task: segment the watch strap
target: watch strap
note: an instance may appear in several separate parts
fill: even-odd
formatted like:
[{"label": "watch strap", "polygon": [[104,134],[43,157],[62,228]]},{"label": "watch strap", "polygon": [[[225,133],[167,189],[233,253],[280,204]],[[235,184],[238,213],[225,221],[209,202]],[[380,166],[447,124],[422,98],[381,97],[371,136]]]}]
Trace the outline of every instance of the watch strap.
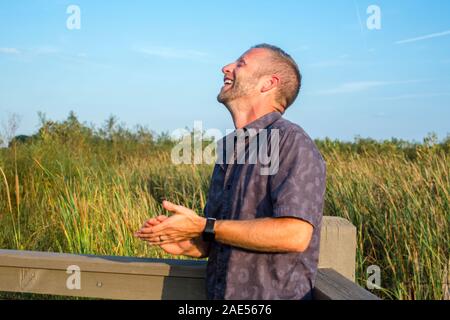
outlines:
[{"label": "watch strap", "polygon": [[206,225],[202,235],[203,240],[207,242],[213,242],[215,239],[215,235],[214,228],[216,220],[215,218],[207,218]]}]

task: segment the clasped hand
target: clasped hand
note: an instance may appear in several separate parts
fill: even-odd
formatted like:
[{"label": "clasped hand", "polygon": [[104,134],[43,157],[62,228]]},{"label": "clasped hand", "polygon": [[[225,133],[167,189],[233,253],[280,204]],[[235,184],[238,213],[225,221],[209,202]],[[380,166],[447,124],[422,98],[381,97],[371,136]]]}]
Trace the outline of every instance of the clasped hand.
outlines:
[{"label": "clasped hand", "polygon": [[163,207],[172,214],[170,217],[162,215],[155,218],[150,219],[144,223],[141,229],[134,234],[138,238],[149,243],[151,245],[155,245],[163,247],[172,244],[182,244],[182,242],[189,242],[193,239],[200,237],[206,224],[206,219],[198,215],[193,211],[182,206],[176,205],[168,201],[163,201]]}]

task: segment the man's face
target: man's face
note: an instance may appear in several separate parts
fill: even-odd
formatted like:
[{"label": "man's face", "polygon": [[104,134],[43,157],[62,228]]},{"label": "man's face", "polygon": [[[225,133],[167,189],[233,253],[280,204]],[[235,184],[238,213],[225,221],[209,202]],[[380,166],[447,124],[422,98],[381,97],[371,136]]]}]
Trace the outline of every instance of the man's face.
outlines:
[{"label": "man's face", "polygon": [[263,49],[251,49],[241,56],[238,60],[223,67],[222,71],[224,74],[224,84],[217,98],[220,103],[227,104],[237,99],[254,95],[260,93],[257,87],[259,81],[261,68],[267,61],[268,53]]}]

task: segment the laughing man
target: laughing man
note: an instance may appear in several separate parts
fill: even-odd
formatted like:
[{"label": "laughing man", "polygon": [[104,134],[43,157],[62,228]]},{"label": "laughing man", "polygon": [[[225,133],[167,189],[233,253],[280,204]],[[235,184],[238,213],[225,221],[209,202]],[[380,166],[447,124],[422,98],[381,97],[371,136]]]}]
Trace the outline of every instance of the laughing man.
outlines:
[{"label": "laughing man", "polygon": [[207,204],[204,209],[204,217],[185,207],[164,200],[163,207],[171,213],[171,217],[161,216],[146,221],[136,236],[155,246],[159,246],[169,254],[200,258],[208,257],[206,289],[208,299],[255,299],[260,300],[277,299],[292,300],[311,299],[318,265],[319,244],[326,180],[326,165],[315,144],[302,128],[282,117],[288,107],[292,105],[299,94],[302,78],[297,64],[286,52],[272,45],[264,44],[252,47],[234,62],[223,67],[224,83],[217,100],[226,106],[232,117],[236,130],[278,132],[278,146],[277,170],[269,174],[262,174],[261,163],[242,163],[234,160],[225,164],[217,162],[212,175]]}]

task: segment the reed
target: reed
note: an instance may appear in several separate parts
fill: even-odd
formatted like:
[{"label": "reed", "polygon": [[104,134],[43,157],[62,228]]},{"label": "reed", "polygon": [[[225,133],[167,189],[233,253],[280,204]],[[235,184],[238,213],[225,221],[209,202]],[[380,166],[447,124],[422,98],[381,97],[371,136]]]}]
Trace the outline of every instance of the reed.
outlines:
[{"label": "reed", "polygon": [[[212,165],[173,165],[170,160],[171,141],[163,137],[157,138],[141,131],[139,134],[117,128],[106,135],[89,130],[72,119],[72,123],[45,124],[34,139],[11,148],[0,149],[0,170],[3,180],[0,196],[0,248],[92,254],[168,258],[166,254],[135,239],[133,234],[147,218],[165,213],[160,202],[165,199],[181,204],[201,213],[205,205]],[[324,214],[345,217],[357,227],[357,279],[360,285],[365,286],[367,268],[373,264],[381,268],[381,290],[374,293],[389,299],[442,299],[448,296],[448,280],[450,231],[450,153],[447,142],[438,146],[429,146],[424,144],[406,145],[396,142],[376,143],[372,141],[358,141],[348,143],[327,140],[316,142],[322,152],[327,163],[327,189]]]}]

